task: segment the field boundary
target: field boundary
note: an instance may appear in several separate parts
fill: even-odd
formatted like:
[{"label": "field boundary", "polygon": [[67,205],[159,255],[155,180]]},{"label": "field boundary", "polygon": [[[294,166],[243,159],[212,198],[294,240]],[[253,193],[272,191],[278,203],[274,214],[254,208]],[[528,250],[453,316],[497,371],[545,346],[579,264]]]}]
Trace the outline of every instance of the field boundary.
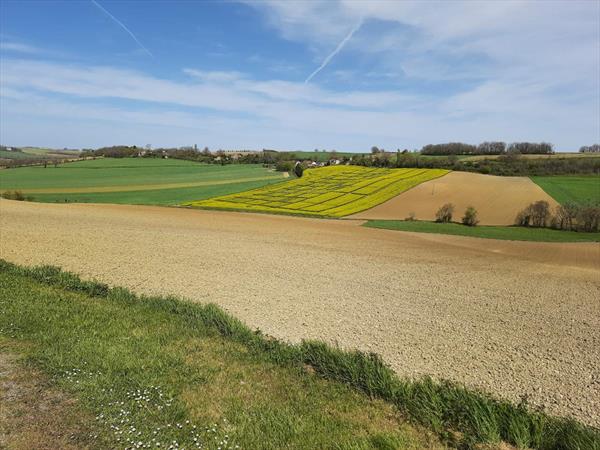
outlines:
[{"label": "field boundary", "polygon": [[341,382],[372,397],[380,398],[394,405],[415,423],[425,426],[437,433],[454,445],[471,446],[480,443],[496,443],[504,441],[517,446],[538,449],[597,449],[600,445],[600,430],[566,419],[551,417],[541,412],[530,410],[524,403],[517,405],[497,399],[485,393],[467,389],[458,384],[445,381],[437,382],[427,378],[415,380],[400,379],[382,360],[377,354],[342,350],[317,341],[305,341],[295,345],[271,338],[249,328],[240,321],[213,304],[199,305],[172,297],[153,297],[139,296],[126,289],[110,287],[106,284],[83,280],[77,275],[52,266],[28,267],[19,266],[0,259],[0,271],[33,279],[41,283],[123,304],[142,302],[150,308],[176,315],[192,327],[199,323],[211,328],[222,336],[244,345],[252,352],[261,352],[275,363],[304,370],[308,367],[320,377]]},{"label": "field boundary", "polygon": [[536,242],[562,242],[567,243],[600,242],[600,233],[573,231],[559,230],[548,228],[542,228],[510,226],[495,226],[491,225],[473,226],[467,226],[457,222],[443,223],[416,220],[412,221],[404,220],[386,220],[368,219],[361,225],[368,228],[393,230],[393,231],[423,233],[461,236],[478,239],[491,239]]}]

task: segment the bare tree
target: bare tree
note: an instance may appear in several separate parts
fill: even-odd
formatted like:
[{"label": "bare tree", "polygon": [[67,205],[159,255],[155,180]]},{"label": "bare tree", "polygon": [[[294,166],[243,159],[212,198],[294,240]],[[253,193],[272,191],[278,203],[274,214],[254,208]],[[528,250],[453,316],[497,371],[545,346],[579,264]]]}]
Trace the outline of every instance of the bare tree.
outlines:
[{"label": "bare tree", "polygon": [[470,206],[466,208],[466,210],[463,217],[462,218],[462,222],[464,225],[471,226],[476,226],[479,222],[479,220],[477,216],[477,211],[474,207]]},{"label": "bare tree", "polygon": [[440,207],[436,213],[436,222],[445,223],[451,222],[455,207],[452,203],[447,203]]}]

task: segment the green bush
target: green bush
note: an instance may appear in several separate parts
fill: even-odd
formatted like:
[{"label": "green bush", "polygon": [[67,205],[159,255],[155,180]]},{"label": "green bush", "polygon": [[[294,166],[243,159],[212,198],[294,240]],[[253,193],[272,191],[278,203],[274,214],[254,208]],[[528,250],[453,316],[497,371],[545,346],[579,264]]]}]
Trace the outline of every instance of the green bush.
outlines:
[{"label": "green bush", "polygon": [[291,172],[294,167],[294,162],[292,161],[278,161],[275,166],[276,171],[285,172]]},{"label": "green bush", "polygon": [[32,198],[26,196],[20,191],[14,190],[16,191],[7,191],[2,193],[1,195],[2,197],[7,199],[21,201],[29,200]]},{"label": "green bush", "polygon": [[299,178],[302,177],[304,169],[300,163],[301,162],[296,162],[295,166],[294,167],[294,171],[295,175]]}]

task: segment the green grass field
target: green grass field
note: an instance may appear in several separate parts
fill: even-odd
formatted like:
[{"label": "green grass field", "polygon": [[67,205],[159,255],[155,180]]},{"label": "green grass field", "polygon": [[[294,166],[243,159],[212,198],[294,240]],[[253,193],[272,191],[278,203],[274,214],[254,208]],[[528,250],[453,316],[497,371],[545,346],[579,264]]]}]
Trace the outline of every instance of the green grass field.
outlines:
[{"label": "green grass field", "polygon": [[207,198],[252,189],[283,180],[282,173],[270,171],[259,165],[207,165],[184,160],[144,158],[104,158],[62,164],[57,167],[26,167],[0,171],[0,191],[19,190],[39,201],[46,202],[88,202],[172,205],[187,201]]},{"label": "green grass field", "polygon": [[32,159],[36,157],[35,155],[31,155],[23,152],[14,151],[0,150],[0,158],[5,159]]},{"label": "green grass field", "polygon": [[562,204],[569,202],[579,203],[600,202],[600,175],[591,176],[534,176],[530,178],[558,202]]},{"label": "green grass field", "polygon": [[530,228],[511,226],[481,226],[471,227],[455,223],[439,223],[423,221],[374,220],[369,220],[363,225],[367,227],[413,232],[456,235],[492,239],[523,241],[554,242],[600,242],[600,233],[591,233],[557,230],[546,228]]},{"label": "green grass field", "polygon": [[[569,420],[553,418],[447,382],[399,379],[376,355],[342,351],[314,341],[293,345],[265,337],[250,329],[215,306],[194,304],[173,298],[136,296],[123,288],[111,288],[50,267],[24,268],[0,261],[0,352],[19,353],[22,363],[44,371],[53,384],[77,400],[77,405],[96,419],[89,448],[112,448],[116,447],[161,448],[176,444],[173,448],[196,448],[199,440],[204,448],[308,448],[351,449],[442,448],[439,438],[449,447],[493,449],[502,441],[521,447],[540,449],[594,449],[600,445],[600,432]],[[492,444],[485,447],[473,447],[478,443]]]}]

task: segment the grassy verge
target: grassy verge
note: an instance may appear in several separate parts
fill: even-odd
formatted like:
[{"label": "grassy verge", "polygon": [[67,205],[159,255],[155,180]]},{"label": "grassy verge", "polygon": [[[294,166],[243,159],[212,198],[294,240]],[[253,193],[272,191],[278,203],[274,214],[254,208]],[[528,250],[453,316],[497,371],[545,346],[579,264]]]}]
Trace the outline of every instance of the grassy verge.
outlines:
[{"label": "grassy verge", "polygon": [[588,176],[534,176],[530,178],[559,203],[563,204],[569,202],[583,204],[593,202],[600,202],[600,176],[596,175],[590,175]]},{"label": "grassy verge", "polygon": [[23,269],[5,263],[0,266],[0,348],[7,347],[9,352],[24,354],[29,365],[40,369],[95,417],[95,429],[85,431],[97,435],[95,448],[181,448],[358,448],[442,448],[433,433],[415,427],[391,404],[369,397],[340,381],[328,380],[310,373],[300,359],[298,349],[261,337],[213,305],[197,306],[170,298],[139,298],[122,289],[110,289],[98,283],[83,282],[76,277],[51,268]]},{"label": "grassy verge", "polygon": [[23,268],[0,260],[0,336],[30,343],[29,361],[53,376],[61,386],[75,393],[91,409],[113,438],[145,445],[157,439],[189,446],[196,439],[215,446],[263,448],[419,448],[436,446],[434,441],[402,422],[402,416],[443,436],[450,444],[465,445],[506,442],[522,447],[545,449],[600,449],[600,432],[569,420],[555,418],[446,382],[437,383],[429,379],[414,381],[400,379],[374,354],[344,351],[308,340],[296,346],[268,338],[250,329],[215,306],[193,304],[173,298],[139,297],[128,291],[81,279],[52,267]]},{"label": "grassy verge", "polygon": [[470,227],[455,223],[441,223],[422,221],[378,220],[369,220],[363,225],[369,227],[402,231],[456,235],[490,239],[547,242],[600,242],[600,233],[591,233],[557,230],[545,228],[531,228],[511,226],[482,226]]}]

